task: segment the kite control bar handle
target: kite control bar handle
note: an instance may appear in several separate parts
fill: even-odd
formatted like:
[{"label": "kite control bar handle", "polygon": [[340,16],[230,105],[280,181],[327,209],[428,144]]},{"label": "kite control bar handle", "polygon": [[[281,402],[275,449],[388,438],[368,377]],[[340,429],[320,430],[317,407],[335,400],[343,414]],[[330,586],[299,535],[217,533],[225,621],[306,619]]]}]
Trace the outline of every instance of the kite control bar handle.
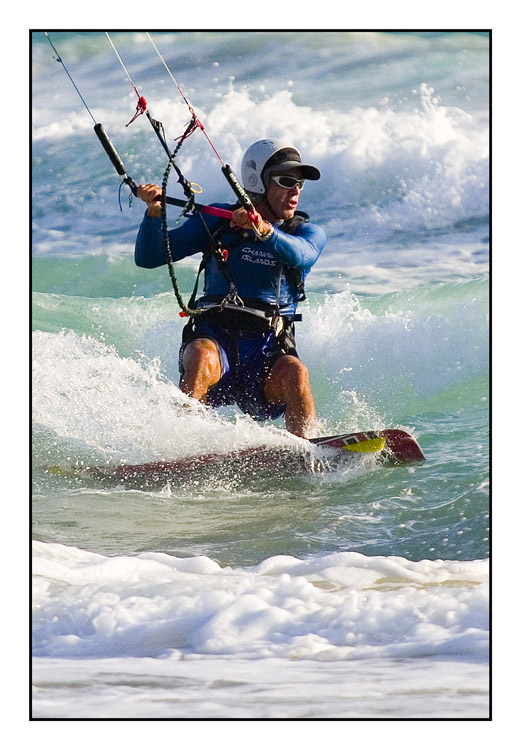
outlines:
[{"label": "kite control bar handle", "polygon": [[129,186],[133,194],[137,196],[137,190],[138,188],[134,180],[127,175],[125,167],[120,157],[103,127],[101,123],[94,124],[94,130],[104,149],[118,174],[123,177],[123,181]]},{"label": "kite control bar handle", "polygon": [[239,182],[229,165],[226,165],[221,168],[223,173],[243,207],[248,211],[250,219],[254,224],[260,218],[248,194]]},{"label": "kite control bar handle", "polygon": [[94,130],[117,172],[121,176],[125,177],[127,176],[125,167],[120,157],[103,127],[101,123],[94,124]]},{"label": "kite control bar handle", "polygon": [[254,210],[253,204],[249,196],[239,182],[229,165],[226,165],[221,168],[223,173],[243,207],[250,211]]},{"label": "kite control bar handle", "polygon": [[261,218],[254,206],[248,194],[241,185],[229,165],[223,165],[222,171],[237,197],[244,208],[248,211],[248,215],[252,225],[252,228],[258,237],[260,236],[259,225]]},{"label": "kite control bar handle", "polygon": [[[132,178],[127,175],[125,166],[101,123],[97,123],[94,127],[95,132],[117,173],[122,177],[124,182],[129,186],[133,194],[137,196],[138,187]],[[208,206],[196,203],[191,204],[191,210],[232,220],[232,210],[220,208],[213,206]],[[186,207],[187,200],[177,199],[166,196],[166,203],[180,207]]]}]

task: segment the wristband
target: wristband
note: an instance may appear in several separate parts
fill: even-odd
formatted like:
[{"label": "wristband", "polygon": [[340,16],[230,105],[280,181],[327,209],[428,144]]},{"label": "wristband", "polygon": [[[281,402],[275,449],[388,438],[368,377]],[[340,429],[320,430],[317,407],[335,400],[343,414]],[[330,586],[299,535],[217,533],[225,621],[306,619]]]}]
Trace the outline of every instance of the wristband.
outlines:
[{"label": "wristband", "polygon": [[269,228],[267,232],[264,233],[258,237],[259,241],[264,242],[270,239],[273,235],[274,231],[274,227],[270,224],[269,223]]}]

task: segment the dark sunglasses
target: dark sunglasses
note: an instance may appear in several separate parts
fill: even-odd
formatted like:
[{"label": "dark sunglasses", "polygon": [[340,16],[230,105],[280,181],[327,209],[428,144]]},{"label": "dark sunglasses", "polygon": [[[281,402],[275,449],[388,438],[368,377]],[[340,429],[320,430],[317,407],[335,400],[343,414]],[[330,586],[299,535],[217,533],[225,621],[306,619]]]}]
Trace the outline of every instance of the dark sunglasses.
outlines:
[{"label": "dark sunglasses", "polygon": [[297,185],[301,191],[303,187],[306,180],[303,179],[297,179],[291,176],[283,175],[273,175],[271,179],[279,186],[285,189],[292,189]]}]

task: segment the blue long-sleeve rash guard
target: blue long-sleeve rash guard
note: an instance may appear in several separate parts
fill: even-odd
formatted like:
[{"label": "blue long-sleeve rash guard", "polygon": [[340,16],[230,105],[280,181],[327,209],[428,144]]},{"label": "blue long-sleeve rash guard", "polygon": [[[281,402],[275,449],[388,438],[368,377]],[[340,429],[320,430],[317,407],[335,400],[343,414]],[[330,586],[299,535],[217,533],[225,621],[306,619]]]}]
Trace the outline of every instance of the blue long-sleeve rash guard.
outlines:
[{"label": "blue long-sleeve rash guard", "polygon": [[[304,222],[298,225],[295,234],[288,234],[275,227],[272,237],[264,242],[255,241],[253,234],[236,245],[237,234],[232,229],[219,238],[224,248],[233,240],[233,245],[229,253],[228,264],[240,298],[260,300],[265,303],[276,304],[278,287],[282,264],[301,269],[304,278],[318,258],[326,242],[325,230],[316,225]],[[166,264],[163,246],[161,219],[148,217],[146,213],[137,236],[135,250],[135,262],[139,267],[154,268]],[[203,251],[209,244],[208,236],[200,216],[195,215],[188,218],[183,225],[168,232],[172,260],[176,261]],[[198,302],[204,304],[204,297],[225,296],[229,291],[229,285],[218,267],[216,259],[212,256],[205,269],[204,284],[204,295]],[[280,283],[280,307],[283,314],[295,313],[298,299],[298,293],[295,285],[287,281],[283,273]],[[204,215],[204,220],[209,230],[213,230],[219,221],[218,217]],[[215,204],[223,208],[234,209],[230,204]]]}]

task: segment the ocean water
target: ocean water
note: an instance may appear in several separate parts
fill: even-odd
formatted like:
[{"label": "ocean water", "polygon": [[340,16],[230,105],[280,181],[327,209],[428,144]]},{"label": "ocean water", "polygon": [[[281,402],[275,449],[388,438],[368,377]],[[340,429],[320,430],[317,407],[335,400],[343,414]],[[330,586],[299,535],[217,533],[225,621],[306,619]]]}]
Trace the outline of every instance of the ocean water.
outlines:
[{"label": "ocean water", "polygon": [[[297,335],[299,353],[309,368],[323,434],[388,427],[405,428],[416,436],[427,458],[423,465],[385,468],[368,459],[332,466],[318,462],[315,471],[299,476],[223,465],[209,473],[133,485],[86,478],[81,467],[167,460],[266,445],[302,452],[303,442],[285,433],[282,422],[259,425],[233,408],[211,411],[195,407],[178,389],[177,356],[182,324],[166,268],[147,271],[133,265],[133,245],[144,207],[123,188],[119,208],[119,179],[94,134],[92,121],[42,32],[32,37],[33,361],[32,664],[34,718],[243,719],[480,719],[489,717],[489,37],[483,32],[201,32],[154,32],[155,41],[222,157],[238,172],[244,147],[263,136],[288,137],[323,174],[321,182],[306,185],[299,205],[327,230],[328,245],[309,277]],[[96,120],[102,122],[135,182],[162,182],[166,156],[144,116],[128,126],[137,98],[103,32],[57,32],[50,35]],[[116,32],[111,37],[153,116],[163,122],[171,148],[190,118],[185,104],[143,32]],[[234,198],[201,131],[188,138],[178,156],[184,174],[202,186],[201,202],[230,201]],[[198,259],[179,262],[176,269],[186,300],[194,281]],[[182,197],[173,177],[168,194]],[[180,213],[169,208],[171,227]]]}]

